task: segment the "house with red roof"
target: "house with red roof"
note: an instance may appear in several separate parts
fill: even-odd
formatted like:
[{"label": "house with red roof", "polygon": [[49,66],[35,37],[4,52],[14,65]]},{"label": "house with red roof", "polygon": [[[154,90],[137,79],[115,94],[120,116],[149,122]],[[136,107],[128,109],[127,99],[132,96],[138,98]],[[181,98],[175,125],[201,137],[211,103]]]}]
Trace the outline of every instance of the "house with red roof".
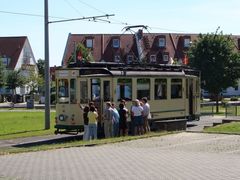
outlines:
[{"label": "house with red roof", "polygon": [[[28,38],[25,36],[20,36],[18,37],[0,37],[0,59],[7,70],[21,70],[21,74],[26,77],[29,76],[30,72],[38,73],[38,71],[35,58],[30,44]],[[28,94],[30,90],[29,87],[25,86],[26,87],[17,88],[16,90],[17,94],[22,95]],[[5,89],[1,89],[1,94],[10,93]]]},{"label": "house with red roof", "polygon": [[[74,61],[81,61],[81,52],[75,52],[76,46],[80,43],[84,45],[89,51],[93,57],[94,61],[98,62],[100,61],[105,62],[134,63],[143,61],[147,63],[166,64],[170,64],[174,63],[181,64],[187,64],[188,60],[187,53],[190,47],[192,42],[198,39],[198,34],[169,33],[144,33],[142,28],[135,31],[129,31],[132,33],[114,34],[69,34],[66,45],[62,60],[62,65],[66,67],[72,57],[74,57]],[[240,95],[240,82],[238,87],[229,88],[222,94],[227,96]],[[240,47],[240,36],[232,35],[234,41],[236,46],[236,51],[239,51]]]},{"label": "house with red roof", "polygon": [[[66,65],[69,59],[72,55],[74,51],[75,47],[78,43],[82,43],[86,48],[90,49],[92,55],[94,60],[97,61],[113,62],[130,63],[140,61],[144,61],[150,63],[164,64],[168,64],[174,60],[179,62],[185,60],[187,52],[190,46],[191,42],[197,39],[197,34],[182,34],[160,33],[145,33],[141,30],[139,30],[133,34],[69,34],[65,50],[62,61],[62,65]],[[76,58],[77,61],[77,55]]]}]

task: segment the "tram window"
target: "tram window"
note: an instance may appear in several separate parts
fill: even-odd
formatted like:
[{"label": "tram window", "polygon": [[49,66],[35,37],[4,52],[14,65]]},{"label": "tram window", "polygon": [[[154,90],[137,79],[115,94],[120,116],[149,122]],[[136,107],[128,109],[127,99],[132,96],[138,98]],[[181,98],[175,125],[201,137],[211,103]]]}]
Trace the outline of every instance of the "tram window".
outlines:
[{"label": "tram window", "polygon": [[167,97],[167,79],[155,79],[155,98],[156,100],[161,99],[166,99]]},{"label": "tram window", "polygon": [[171,98],[174,99],[178,98],[182,98],[182,79],[172,79],[171,82]]},{"label": "tram window", "polygon": [[68,80],[66,79],[60,79],[58,82],[58,97],[69,97],[68,90]]},{"label": "tram window", "polygon": [[104,81],[104,85],[103,83],[104,87],[104,93],[103,91],[104,97],[104,101],[110,101],[110,81]]},{"label": "tram window", "polygon": [[100,100],[100,79],[92,79],[91,82],[91,95],[93,96],[91,96],[93,101]]},{"label": "tram window", "polygon": [[198,80],[196,80],[196,94],[200,94],[200,81]]},{"label": "tram window", "polygon": [[70,102],[73,103],[77,103],[76,96],[76,79],[71,79],[70,82]]},{"label": "tram window", "polygon": [[187,78],[186,81],[186,89],[185,87],[186,91],[186,98],[190,97],[189,96],[189,87],[188,86],[189,82],[188,84],[189,80]]},{"label": "tram window", "polygon": [[144,97],[148,97],[146,98],[150,99],[150,79],[142,78],[141,79],[137,79],[137,98],[140,99]]},{"label": "tram window", "polygon": [[88,90],[87,81],[80,81],[80,103],[88,103]]},{"label": "tram window", "polygon": [[118,79],[117,83],[117,87],[116,94],[118,100],[119,100],[123,99],[128,101],[131,100],[132,100],[132,80],[130,79]]}]

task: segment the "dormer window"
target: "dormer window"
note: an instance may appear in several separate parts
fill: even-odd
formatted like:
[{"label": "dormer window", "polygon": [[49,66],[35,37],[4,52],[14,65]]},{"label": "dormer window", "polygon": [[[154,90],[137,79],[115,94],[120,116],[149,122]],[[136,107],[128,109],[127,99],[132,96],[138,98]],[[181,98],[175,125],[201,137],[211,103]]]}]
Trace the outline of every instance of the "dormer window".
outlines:
[{"label": "dormer window", "polygon": [[127,55],[127,64],[128,64],[132,63],[134,59],[133,56],[134,55]]},{"label": "dormer window", "polygon": [[168,62],[169,60],[169,55],[170,54],[167,53],[163,54],[163,60],[164,62]]},{"label": "dormer window", "polygon": [[87,40],[86,38],[86,47],[89,48],[93,48],[93,39],[92,38],[88,38]]},{"label": "dormer window", "polygon": [[112,43],[113,48],[120,48],[120,40],[118,39],[114,39],[113,38]]},{"label": "dormer window", "polygon": [[120,55],[115,55],[114,58],[114,62],[115,62],[119,63],[121,59],[120,60]]},{"label": "dormer window", "polygon": [[190,46],[190,42],[191,42],[190,38],[184,38],[184,48],[189,48]]},{"label": "dormer window", "polygon": [[156,63],[156,55],[150,55],[150,63]]},{"label": "dormer window", "polygon": [[166,47],[166,38],[164,37],[160,37],[159,40],[159,44],[158,44],[160,48],[162,48]]}]

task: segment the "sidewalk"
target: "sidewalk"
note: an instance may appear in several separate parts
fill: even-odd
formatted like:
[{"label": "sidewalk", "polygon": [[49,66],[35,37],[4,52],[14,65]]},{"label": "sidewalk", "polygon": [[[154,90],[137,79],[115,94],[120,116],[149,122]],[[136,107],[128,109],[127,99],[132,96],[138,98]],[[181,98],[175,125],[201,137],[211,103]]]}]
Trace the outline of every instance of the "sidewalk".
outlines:
[{"label": "sidewalk", "polygon": [[214,123],[221,123],[222,121],[225,117],[226,116],[201,116],[199,121],[197,121],[187,122],[187,127],[186,131],[189,132],[202,132],[205,127],[212,127]]},{"label": "sidewalk", "polygon": [[[20,108],[27,108],[27,103],[27,102],[22,103],[18,103],[14,104],[14,108],[12,108],[12,103],[10,102],[3,102],[5,103],[0,103],[0,108],[3,109],[12,109],[17,108],[15,109]],[[45,104],[39,104],[38,102],[34,102],[34,106],[33,108],[29,108],[27,109],[43,109],[45,108]],[[50,105],[52,109],[53,107],[54,109],[55,105]]]}]

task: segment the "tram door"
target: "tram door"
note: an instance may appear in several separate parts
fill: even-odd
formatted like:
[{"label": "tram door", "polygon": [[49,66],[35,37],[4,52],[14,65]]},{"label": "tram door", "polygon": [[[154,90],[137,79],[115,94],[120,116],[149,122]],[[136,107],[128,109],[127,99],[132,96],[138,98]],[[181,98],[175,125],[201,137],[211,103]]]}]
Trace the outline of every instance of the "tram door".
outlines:
[{"label": "tram door", "polygon": [[191,79],[189,81],[189,92],[188,90],[189,94],[189,116],[191,117],[193,114],[193,83]]},{"label": "tram door", "polygon": [[97,109],[98,109],[99,119],[102,120],[102,117],[103,111],[105,107],[105,102],[112,101],[111,84],[111,79],[101,78],[92,78],[90,82],[91,84],[91,101],[93,101]]},{"label": "tram door", "polygon": [[98,114],[100,115],[102,114],[101,107],[101,79],[99,78],[91,78],[90,81],[90,93],[91,101],[94,102],[95,107],[98,109]]}]

